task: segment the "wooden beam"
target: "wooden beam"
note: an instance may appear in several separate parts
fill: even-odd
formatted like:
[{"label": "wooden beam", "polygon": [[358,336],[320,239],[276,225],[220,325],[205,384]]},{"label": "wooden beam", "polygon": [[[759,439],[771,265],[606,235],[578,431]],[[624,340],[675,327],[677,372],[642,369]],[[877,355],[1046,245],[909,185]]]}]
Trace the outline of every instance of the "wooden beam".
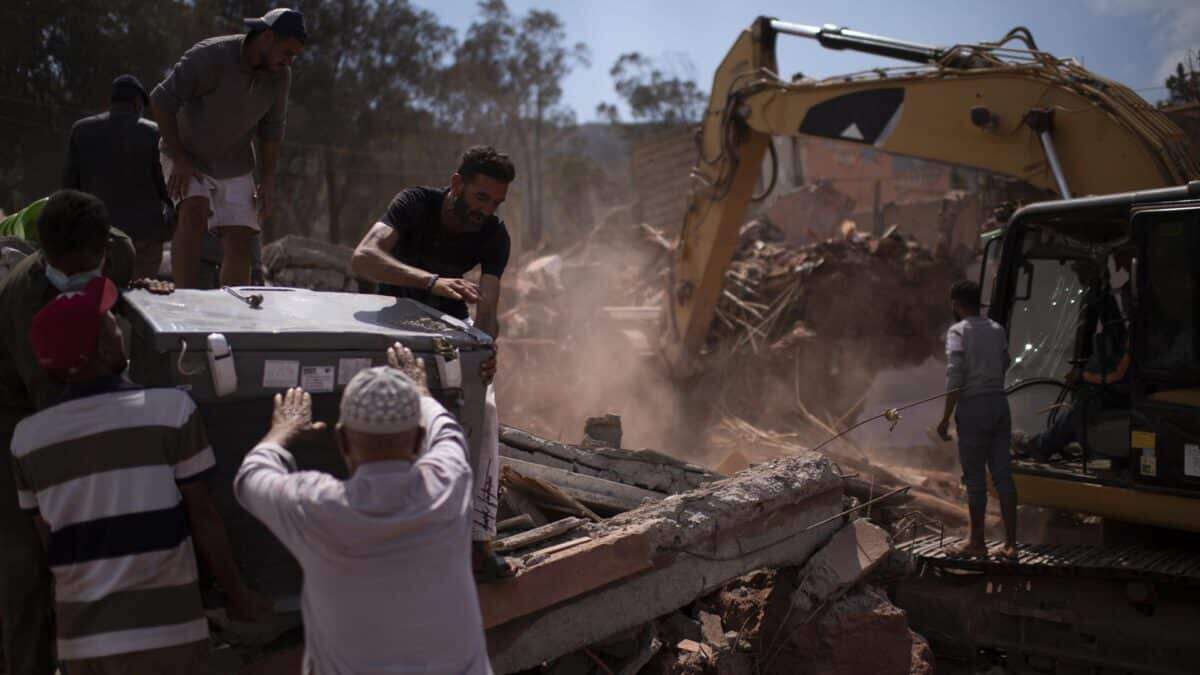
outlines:
[{"label": "wooden beam", "polygon": [[520,513],[529,516],[535,526],[546,525],[550,520],[537,505],[534,500],[520,490],[512,486],[508,486],[503,492],[502,498],[514,512]]},{"label": "wooden beam", "polygon": [[525,492],[530,496],[541,501],[563,504],[569,512],[574,512],[585,516],[595,522],[600,522],[604,520],[574,497],[550,482],[531,476],[526,476],[511,466],[501,466],[501,481],[509,489],[517,489]]},{"label": "wooden beam", "polygon": [[556,521],[532,530],[501,539],[494,543],[494,550],[501,552],[511,551],[523,548],[565,533],[586,522],[582,519],[573,517]]},{"label": "wooden beam", "polygon": [[549,607],[653,567],[651,539],[642,533],[631,536],[609,536],[594,540],[554,554],[532,566],[522,570],[514,579],[498,583],[478,585],[477,589],[485,628],[489,629]]},{"label": "wooden beam", "polygon": [[548,556],[558,552],[566,550],[587,542],[591,541],[590,537],[585,536],[569,540],[542,550],[537,551],[536,555]]},{"label": "wooden beam", "polygon": [[505,532],[513,530],[518,530],[522,531],[532,529],[536,526],[530,514],[521,513],[521,514],[501,521],[497,523],[497,532]]},{"label": "wooden beam", "polygon": [[663,499],[666,495],[616,482],[508,457],[501,457],[502,466],[511,467],[523,475],[549,482],[583,503],[623,511],[639,507],[645,500],[656,501]]}]

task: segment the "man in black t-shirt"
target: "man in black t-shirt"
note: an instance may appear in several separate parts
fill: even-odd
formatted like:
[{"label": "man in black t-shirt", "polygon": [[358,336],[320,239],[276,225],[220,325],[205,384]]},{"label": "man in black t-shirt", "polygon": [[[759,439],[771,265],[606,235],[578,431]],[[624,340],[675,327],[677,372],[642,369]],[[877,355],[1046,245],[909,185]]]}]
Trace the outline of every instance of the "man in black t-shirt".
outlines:
[{"label": "man in black t-shirt", "polygon": [[[498,308],[500,280],[509,259],[510,241],[506,226],[494,213],[505,200],[516,171],[510,159],[489,146],[474,146],[463,153],[458,169],[447,188],[411,187],[397,194],[380,220],[371,227],[354,252],[351,269],[356,276],[380,283],[380,293],[417,300],[456,318],[470,320],[468,305],[476,305],[474,325],[495,339],[499,337]],[[495,533],[496,506],[498,502],[498,427],[492,383],[497,362],[494,357],[484,364],[482,375],[488,386],[482,445],[475,467],[475,526],[473,533],[476,569],[484,581],[512,575],[514,569],[490,550],[490,542]],[[462,277],[477,266],[482,269],[479,284]]]},{"label": "man in black t-shirt", "polygon": [[[460,319],[469,318],[467,304],[477,304],[475,325],[494,338],[498,336],[497,310],[500,278],[507,264],[510,250],[510,240],[506,227],[494,213],[507,196],[508,187],[515,176],[515,169],[509,158],[489,147],[475,146],[463,153],[459,168],[446,188],[412,187],[398,193],[380,220],[374,224],[357,247],[352,260],[352,269],[356,276],[379,282],[383,294],[412,298]],[[480,283],[476,284],[461,277],[477,266],[482,267]]]}]

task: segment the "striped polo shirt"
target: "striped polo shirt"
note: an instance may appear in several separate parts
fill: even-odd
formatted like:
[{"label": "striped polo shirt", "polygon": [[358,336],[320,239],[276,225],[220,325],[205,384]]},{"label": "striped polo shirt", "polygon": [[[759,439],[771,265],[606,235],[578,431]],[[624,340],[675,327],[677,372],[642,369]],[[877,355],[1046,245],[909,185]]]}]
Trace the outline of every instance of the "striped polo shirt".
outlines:
[{"label": "striped polo shirt", "polygon": [[188,395],[172,388],[111,390],[66,401],[24,419],[16,428],[12,444],[19,503],[23,509],[38,513],[50,527],[48,559],[55,581],[58,658],[74,660],[142,651],[201,641],[209,637],[197,580],[197,567],[179,483],[196,478],[216,465],[199,413]]}]

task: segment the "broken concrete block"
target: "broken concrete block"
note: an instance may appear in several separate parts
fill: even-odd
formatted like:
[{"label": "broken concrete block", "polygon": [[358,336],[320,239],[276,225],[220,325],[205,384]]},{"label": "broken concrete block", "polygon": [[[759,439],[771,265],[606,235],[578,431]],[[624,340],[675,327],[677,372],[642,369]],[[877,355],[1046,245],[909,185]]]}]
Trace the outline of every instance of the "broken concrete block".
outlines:
[{"label": "broken concrete block", "polygon": [[912,666],[913,641],[905,612],[891,603],[883,591],[875,587],[869,586],[855,590],[832,605],[822,616],[818,623],[818,631],[823,648],[828,654],[834,673],[877,673],[881,675],[908,675]]},{"label": "broken concrete block", "polygon": [[698,654],[702,656],[706,659],[711,659],[715,653],[712,647],[706,644],[696,642],[692,640],[682,640],[676,645],[677,649],[683,652],[688,653]]},{"label": "broken concrete block", "polygon": [[587,447],[598,447],[621,448],[623,434],[620,416],[613,414],[608,414],[598,417],[590,417],[586,419],[582,446]]},{"label": "broken concrete block", "polygon": [[479,588],[493,670],[500,674],[522,671],[682,608],[721,587],[725,582],[759,568],[802,565],[838,531],[843,498],[842,481],[827,458],[812,452],[800,452],[753,467],[730,478],[642,506],[601,522],[585,524],[578,530],[594,540],[526,569],[512,582]]},{"label": "broken concrete block", "polygon": [[860,519],[850,522],[834,535],[830,542],[810,559],[803,571],[803,581],[791,598],[793,605],[804,614],[810,613],[828,599],[848,589],[872,572],[886,557],[892,549],[891,539],[887,532],[866,519]]},{"label": "broken concrete block", "polygon": [[708,644],[718,647],[726,644],[725,632],[720,617],[716,615],[702,611],[697,615],[700,621],[702,634],[704,641]]}]

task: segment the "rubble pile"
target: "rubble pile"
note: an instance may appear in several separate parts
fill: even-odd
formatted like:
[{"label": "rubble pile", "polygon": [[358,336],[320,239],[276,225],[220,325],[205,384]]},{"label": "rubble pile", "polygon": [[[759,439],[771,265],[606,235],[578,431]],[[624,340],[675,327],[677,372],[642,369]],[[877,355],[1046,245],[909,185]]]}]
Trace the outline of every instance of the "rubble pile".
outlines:
[{"label": "rubble pile", "polygon": [[[860,514],[828,460],[807,451],[752,467],[728,478],[654,452],[605,447],[592,436],[586,445],[558,443],[507,427],[501,433],[504,467],[501,538],[495,546],[518,562],[522,570],[512,583],[479,587],[493,668],[499,673],[519,671],[539,663],[547,673],[646,673],[665,675],[692,673],[932,673],[932,655],[924,639],[910,630],[906,615],[887,598],[881,574],[893,551],[893,535]],[[641,490],[642,502],[621,508],[595,496]],[[593,432],[600,423],[619,434],[619,421],[609,416],[588,421]],[[609,508],[600,516],[582,503]]]},{"label": "rubble pile", "polygon": [[[702,630],[699,651],[686,643],[664,651],[650,672],[667,673],[932,673],[932,657],[925,639],[909,629],[904,611],[893,605],[873,574],[889,558],[892,540],[884,530],[865,519],[851,520],[819,551],[802,566],[759,570],[726,584],[720,591],[697,601],[693,608]],[[689,615],[678,613],[667,622],[689,621]]]},{"label": "rubble pile", "polygon": [[[847,220],[838,236],[804,246],[786,243],[784,233],[765,220],[744,225],[708,335],[706,378],[687,393],[689,414],[699,414],[697,429],[729,413],[766,427],[777,427],[780,419],[795,419],[800,406],[838,420],[861,399],[878,370],[919,364],[942,352],[941,340],[950,317],[946,299],[949,286],[961,275],[958,265],[891,228],[880,237],[862,233]],[[633,358],[657,353],[667,263],[672,245],[663,233],[649,226],[607,222],[578,245],[525,262],[505,283],[502,364],[507,381],[499,381],[502,416],[512,423],[550,435],[613,399],[629,401],[622,412],[631,429],[642,430],[657,420],[639,420],[639,409],[660,417],[661,411],[630,398],[653,388],[651,360]],[[647,442],[678,447],[677,439],[653,437]],[[584,393],[585,401],[560,396],[565,390]],[[659,374],[665,390],[667,376]]]},{"label": "rubble pile", "polygon": [[360,290],[358,283],[350,272],[350,260],[353,252],[350,248],[322,241],[294,235],[288,235],[264,246],[262,256],[268,282],[272,285],[323,291],[356,292]]},{"label": "rubble pile", "polygon": [[732,352],[748,347],[756,354],[768,351],[793,353],[816,338],[828,343],[850,340],[868,345],[870,354],[892,367],[920,363],[936,350],[941,333],[937,328],[947,323],[946,297],[950,283],[961,276],[951,261],[935,256],[932,250],[900,234],[894,226],[879,237],[859,232],[852,221],[843,222],[841,237],[797,247],[783,243],[783,233],[765,221],[753,221],[742,228],[740,246],[726,274],[726,286],[718,305],[709,340]]}]

